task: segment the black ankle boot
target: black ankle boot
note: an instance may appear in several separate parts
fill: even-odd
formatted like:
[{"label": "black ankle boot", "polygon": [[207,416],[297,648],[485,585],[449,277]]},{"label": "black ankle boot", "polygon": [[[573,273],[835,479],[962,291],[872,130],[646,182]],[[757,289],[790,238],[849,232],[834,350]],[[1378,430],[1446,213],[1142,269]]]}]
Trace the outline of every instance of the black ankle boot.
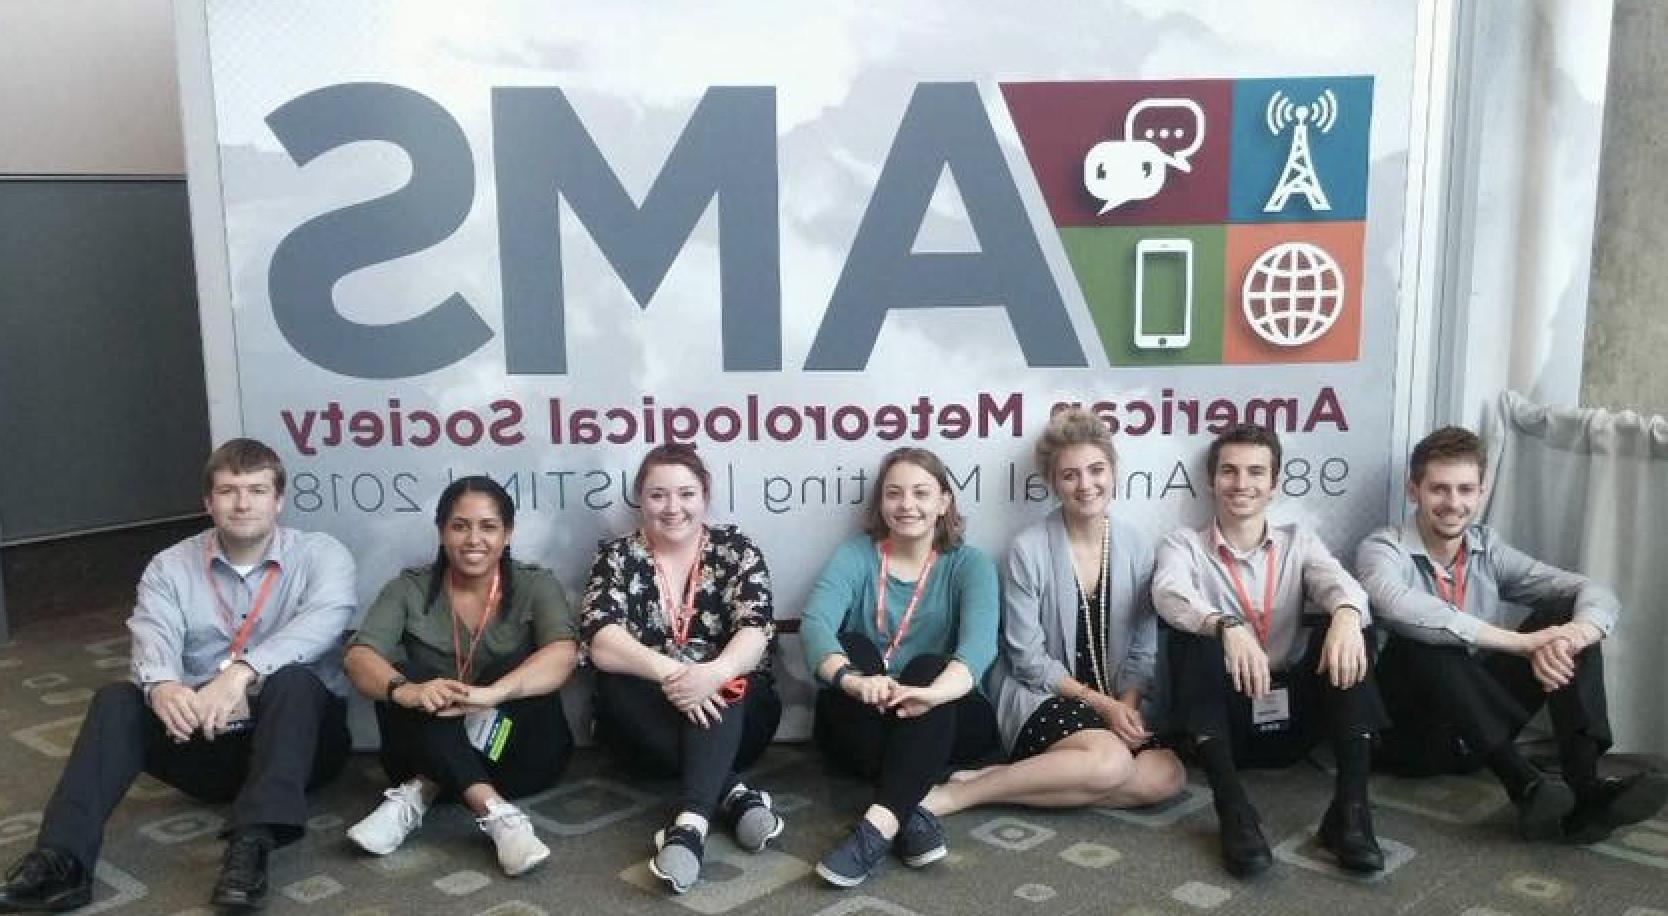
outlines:
[{"label": "black ankle boot", "polygon": [[1368,873],[1380,871],[1384,866],[1384,856],[1374,834],[1369,807],[1365,801],[1341,801],[1335,799],[1324,815],[1317,836],[1319,845],[1333,854],[1342,868],[1351,872]]},{"label": "black ankle boot", "polygon": [[233,909],[254,909],[263,905],[268,889],[268,858],[273,845],[273,838],[264,831],[240,831],[233,834],[228,844],[222,869],[211,899],[216,906]]},{"label": "black ankle boot", "polygon": [[1218,810],[1221,851],[1224,865],[1228,872],[1237,878],[1249,879],[1267,870],[1272,864],[1272,854],[1260,827],[1258,817],[1254,809],[1247,803],[1229,805]]}]

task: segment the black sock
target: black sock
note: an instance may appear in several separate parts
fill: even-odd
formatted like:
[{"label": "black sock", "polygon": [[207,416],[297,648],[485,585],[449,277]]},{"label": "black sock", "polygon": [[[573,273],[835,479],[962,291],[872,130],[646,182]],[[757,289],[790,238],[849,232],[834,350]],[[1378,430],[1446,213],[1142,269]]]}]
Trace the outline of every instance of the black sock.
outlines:
[{"label": "black sock", "polygon": [[242,837],[250,837],[260,840],[269,847],[275,845],[276,837],[274,832],[268,825],[256,824],[235,828],[232,833],[231,839],[235,840]]},{"label": "black sock", "polygon": [[1368,782],[1371,759],[1371,734],[1364,733],[1335,741],[1335,752],[1337,768],[1335,783],[1335,799],[1341,802],[1366,802],[1368,794]]},{"label": "black sock", "polygon": [[1543,775],[1518,752],[1514,744],[1508,740],[1485,755],[1484,762],[1499,779],[1511,799],[1515,801],[1522,798],[1527,788]]},{"label": "black sock", "polygon": [[1568,737],[1560,742],[1560,756],[1564,780],[1579,797],[1591,795],[1598,786],[1597,765],[1601,752],[1599,743],[1587,735],[1577,734]]},{"label": "black sock", "polygon": [[1230,741],[1201,736],[1195,738],[1195,749],[1201,765],[1213,790],[1215,805],[1219,811],[1230,807],[1249,806],[1249,800],[1240,781],[1233,759]]}]

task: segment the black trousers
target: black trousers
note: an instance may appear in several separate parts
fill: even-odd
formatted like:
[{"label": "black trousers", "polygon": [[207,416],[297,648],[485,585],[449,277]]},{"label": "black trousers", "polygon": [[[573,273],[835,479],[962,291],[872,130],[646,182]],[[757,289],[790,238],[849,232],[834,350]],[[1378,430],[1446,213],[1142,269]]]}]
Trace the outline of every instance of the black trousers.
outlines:
[{"label": "black trousers", "polygon": [[253,728],[207,741],[200,733],[184,744],[174,743],[136,685],[124,682],[103,686],[94,696],[70,756],[44,812],[38,843],[70,853],[89,870],[96,865],[107,819],[142,770],[193,797],[212,803],[232,802],[231,830],[259,825],[271,828],[280,845],[295,840],[303,832],[307,815],[305,792],[333,778],[342,769],[350,749],[345,705],[306,667],[291,665],[275,671],[252,701]]},{"label": "black trousers", "polygon": [[[888,809],[903,823],[933,786],[953,768],[996,761],[1000,756],[1000,738],[992,705],[976,687],[960,699],[938,706],[919,717],[901,718],[891,713],[883,714],[834,688],[818,690],[815,712],[815,736],[825,756],[838,767],[876,785],[876,803]],[[874,644],[861,634],[843,633],[840,641],[851,664],[863,675],[882,674],[887,670],[882,654]],[[907,686],[928,686],[938,677],[950,659],[942,654],[913,657],[896,679]]]},{"label": "black trousers", "polygon": [[679,810],[710,818],[719,800],[739,781],[738,773],[758,759],[773,737],[780,720],[781,705],[770,678],[757,672],[749,675],[745,700],[722,711],[721,721],[705,728],[692,722],[667,701],[658,683],[629,675],[598,672],[594,697],[595,737],[599,743],[609,748],[620,763],[639,776],[680,779]]},{"label": "black trousers", "polygon": [[[1316,673],[1326,633],[1326,625],[1312,627],[1301,663],[1273,673],[1275,685],[1288,689],[1290,719],[1285,729],[1258,728],[1253,721],[1251,699],[1235,690],[1226,667],[1222,644],[1215,638],[1170,629],[1167,635],[1172,687],[1172,728],[1187,738],[1229,740],[1236,766],[1280,768],[1296,762],[1326,736],[1338,742],[1383,729],[1390,722],[1377,687],[1371,650],[1368,654],[1368,673],[1358,685],[1345,689],[1334,688],[1326,675]],[[1371,633],[1363,634],[1371,647]]]},{"label": "black trousers", "polygon": [[375,704],[381,739],[380,761],[390,780],[398,785],[420,775],[436,783],[441,789],[440,799],[455,799],[462,790],[477,783],[491,784],[505,798],[520,798],[554,786],[571,759],[574,742],[558,693],[509,701],[498,708],[511,722],[511,732],[498,760],[493,761],[469,744],[463,717],[444,718],[385,702]]},{"label": "black trousers", "polygon": [[[1597,643],[1577,655],[1575,677],[1564,688],[1548,693],[1542,690],[1527,658],[1502,652],[1482,651],[1473,654],[1464,647],[1427,644],[1392,635],[1381,656],[1380,672],[1385,701],[1395,725],[1382,736],[1378,754],[1380,766],[1403,775],[1416,776],[1475,770],[1489,752],[1515,740],[1522,728],[1545,705],[1556,736],[1561,740],[1583,735],[1597,743],[1601,753],[1612,745],[1604,685],[1602,652]],[[1520,632],[1531,632],[1570,621],[1568,610],[1536,612],[1522,623]]]}]

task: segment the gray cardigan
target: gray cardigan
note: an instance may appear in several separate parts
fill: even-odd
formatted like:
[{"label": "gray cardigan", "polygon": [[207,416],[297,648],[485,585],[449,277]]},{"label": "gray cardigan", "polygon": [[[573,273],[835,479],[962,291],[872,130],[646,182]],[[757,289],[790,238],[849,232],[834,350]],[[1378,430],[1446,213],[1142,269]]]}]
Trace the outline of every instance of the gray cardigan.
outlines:
[{"label": "gray cardigan", "polygon": [[[1079,607],[1077,584],[1062,513],[1058,508],[1039,523],[1024,529],[1013,542],[1004,568],[1002,621],[999,661],[991,676],[998,720],[1005,746],[1011,750],[1026,721],[1075,667]],[[1140,690],[1150,728],[1155,675],[1157,632],[1150,587],[1153,563],[1152,544],[1133,526],[1115,517],[1111,519],[1111,554],[1108,638],[1101,657],[1112,667],[1113,690],[1120,695],[1130,689]]]}]

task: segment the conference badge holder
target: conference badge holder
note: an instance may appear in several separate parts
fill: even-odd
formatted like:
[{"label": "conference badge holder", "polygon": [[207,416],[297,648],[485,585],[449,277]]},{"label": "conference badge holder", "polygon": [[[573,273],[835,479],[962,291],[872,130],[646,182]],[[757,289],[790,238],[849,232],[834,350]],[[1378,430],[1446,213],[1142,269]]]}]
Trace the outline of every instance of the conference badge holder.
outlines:
[{"label": "conference badge holder", "polygon": [[495,708],[466,712],[464,719],[466,733],[471,746],[492,762],[498,762],[507,744],[513,727],[513,720]]},{"label": "conference badge holder", "polygon": [[1270,690],[1261,697],[1252,699],[1252,726],[1258,733],[1275,734],[1287,732],[1291,727],[1290,693],[1283,677],[1275,675]]}]

